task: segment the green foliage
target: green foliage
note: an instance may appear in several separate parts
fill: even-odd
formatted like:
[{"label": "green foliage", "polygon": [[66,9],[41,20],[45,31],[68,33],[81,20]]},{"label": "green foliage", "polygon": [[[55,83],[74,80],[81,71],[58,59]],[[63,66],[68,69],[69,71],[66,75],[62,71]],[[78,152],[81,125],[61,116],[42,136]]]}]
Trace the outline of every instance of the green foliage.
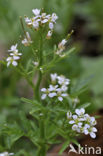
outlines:
[{"label": "green foliage", "polygon": [[[66,54],[64,58],[55,57],[53,52],[57,50],[57,46],[52,45],[59,43],[61,38],[65,36],[70,28],[74,19],[75,13],[88,17],[96,20],[90,24],[90,28],[95,25],[95,30],[102,32],[102,6],[100,1],[89,2],[85,3],[78,3],[74,0],[53,0],[49,1],[45,0],[41,2],[42,1],[29,1],[24,9],[20,6],[25,4],[24,0],[12,2],[12,4],[6,0],[5,1],[1,0],[0,3],[0,18],[2,21],[1,25],[3,32],[8,31],[12,37],[16,39],[16,35],[19,36],[19,29],[12,33],[10,31],[15,25],[19,28],[18,25],[19,15],[24,15],[25,13],[29,13],[33,6],[38,7],[44,6],[44,9],[49,13],[56,12],[60,18],[57,23],[53,37],[53,40],[49,42],[45,41],[43,45],[43,64],[39,67],[35,67],[32,63],[33,61],[37,61],[37,48],[39,52],[39,40],[40,34],[33,32],[32,37],[34,41],[33,47],[27,48],[21,46],[20,51],[22,51],[25,55],[22,60],[22,64],[15,68],[6,69],[6,65],[5,61],[0,60],[0,62],[4,65],[0,65],[0,72],[2,73],[0,76],[0,107],[1,111],[0,116],[0,152],[7,150],[14,151],[16,156],[26,156],[39,155],[41,150],[45,153],[41,147],[43,147],[46,151],[51,148],[51,146],[55,144],[64,143],[60,151],[60,154],[66,149],[70,142],[78,144],[75,139],[78,135],[71,130],[67,123],[66,116],[67,111],[70,110],[74,112],[75,108],[86,108],[90,112],[97,109],[102,107],[103,96],[102,95],[102,82],[101,67],[103,66],[102,59],[94,60],[86,58],[81,58],[76,54],[71,54],[77,50],[73,45],[69,47],[65,50]],[[40,94],[40,91],[35,93],[36,83],[34,83],[34,75],[38,78],[37,76],[41,77],[43,84],[49,85],[48,74],[50,71],[64,74],[72,80],[71,85],[68,91],[69,95],[70,96],[60,103],[56,100],[48,99],[44,102],[39,99],[35,98],[35,94]],[[79,96],[80,102],[78,105],[74,105],[73,99]],[[37,73],[40,71],[40,67],[44,70],[40,73],[44,76],[42,77]],[[90,93],[92,91],[93,95],[94,96],[90,97]],[[91,89],[88,89],[88,82]],[[7,33],[5,33],[8,40]],[[28,140],[24,141],[26,137]],[[31,29],[29,33],[32,33]],[[23,82],[25,78],[26,82]],[[20,98],[21,97],[27,97],[25,98]],[[26,141],[28,143],[26,146]],[[22,145],[19,143],[22,142]]]}]

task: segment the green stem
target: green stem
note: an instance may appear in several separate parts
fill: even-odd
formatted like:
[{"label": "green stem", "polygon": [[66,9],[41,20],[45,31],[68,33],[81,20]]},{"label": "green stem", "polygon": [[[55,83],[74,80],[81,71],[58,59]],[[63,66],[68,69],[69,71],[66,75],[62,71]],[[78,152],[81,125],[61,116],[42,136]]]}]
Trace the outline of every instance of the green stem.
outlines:
[{"label": "green stem", "polygon": [[40,147],[39,147],[37,152],[37,156],[46,156],[46,150],[45,137],[45,125],[44,118],[42,115],[40,118],[40,124],[39,122],[40,130]]},{"label": "green stem", "polygon": [[[37,156],[46,156],[46,152],[45,137],[45,126],[44,119],[45,121],[44,117],[44,113],[43,116],[40,116],[39,126],[40,130],[40,147],[39,147],[37,152]],[[40,101],[40,85],[42,78],[42,74],[41,70],[39,70],[37,83],[35,89],[35,96],[36,100]],[[42,66],[43,60],[43,35],[42,37],[43,33],[41,28],[40,35],[40,41],[39,56],[39,67]],[[41,113],[43,113],[42,111]]]},{"label": "green stem", "polygon": [[[40,92],[39,94],[41,79],[42,81],[42,72],[39,70],[37,83],[35,89],[35,97],[39,102],[40,100]],[[42,32],[41,30],[40,37],[40,43],[39,56],[39,68],[42,64],[43,60],[43,39]]]}]

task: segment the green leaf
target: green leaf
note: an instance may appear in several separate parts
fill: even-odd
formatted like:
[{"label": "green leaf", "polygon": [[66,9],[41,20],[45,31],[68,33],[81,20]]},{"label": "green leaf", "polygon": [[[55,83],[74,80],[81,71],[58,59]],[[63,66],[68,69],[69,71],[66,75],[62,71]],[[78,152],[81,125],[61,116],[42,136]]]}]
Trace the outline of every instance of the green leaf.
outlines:
[{"label": "green leaf", "polygon": [[68,51],[67,53],[66,51],[66,56],[67,56],[74,52],[76,48],[74,47],[69,50]]},{"label": "green leaf", "polygon": [[77,107],[77,108],[81,109],[79,108],[86,108],[90,106],[92,104],[90,103],[86,103],[82,105]]},{"label": "green leaf", "polygon": [[62,154],[65,149],[69,146],[70,142],[69,138],[62,146],[61,151],[60,149],[59,154]]},{"label": "green leaf", "polygon": [[29,104],[33,104],[37,106],[41,106],[41,105],[38,101],[34,100],[32,100],[25,98],[21,98],[22,101]]},{"label": "green leaf", "polygon": [[101,118],[101,116],[99,115],[95,115],[96,120],[97,119]]},{"label": "green leaf", "polygon": [[80,145],[76,140],[72,139],[71,142],[78,146]]},{"label": "green leaf", "polygon": [[5,135],[5,140],[7,148],[9,148],[10,149],[13,144],[20,138],[25,134],[23,132],[19,127],[15,122],[15,124],[9,125],[5,125],[3,132],[6,136]]},{"label": "green leaf", "polygon": [[40,108],[32,108],[30,112],[29,112],[32,116],[32,114],[41,110]]},{"label": "green leaf", "polygon": [[86,90],[87,88],[87,84],[89,83],[93,76],[91,76],[83,80],[82,79],[78,81],[77,82],[74,86],[73,88],[72,86],[70,93],[71,91],[71,94],[75,96],[76,94],[76,96],[80,94]]},{"label": "green leaf", "polygon": [[29,104],[33,103],[33,100],[32,100],[25,98],[21,98],[21,102],[22,101]]}]

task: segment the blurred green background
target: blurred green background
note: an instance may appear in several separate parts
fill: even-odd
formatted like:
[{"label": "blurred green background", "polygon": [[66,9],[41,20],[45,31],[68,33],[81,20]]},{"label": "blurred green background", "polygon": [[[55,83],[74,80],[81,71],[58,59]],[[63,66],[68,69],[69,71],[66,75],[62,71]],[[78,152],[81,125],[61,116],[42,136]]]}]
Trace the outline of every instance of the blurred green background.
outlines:
[{"label": "blurred green background", "polygon": [[[91,113],[98,110],[103,108],[103,47],[103,1],[101,0],[0,0],[0,60],[7,55],[7,50],[11,44],[15,44],[19,37],[22,32],[19,17],[20,16],[24,17],[24,15],[31,16],[33,8],[44,8],[46,12],[51,13],[56,12],[59,17],[58,21],[55,27],[55,32],[53,36],[53,41],[49,44],[47,48],[50,49],[53,44],[57,44],[68,33],[73,29],[74,33],[71,38],[68,46],[74,45],[76,48],[76,53],[67,58],[59,63],[54,69],[53,67],[53,72],[56,71],[67,76],[71,79],[73,84],[78,84],[84,80],[86,81],[88,85],[87,90],[80,95],[79,96],[81,103],[85,101],[92,103],[88,110]],[[20,76],[19,74],[14,72],[13,70],[6,67],[0,64],[0,124],[4,124],[6,122],[11,123],[15,121],[20,121],[19,114],[19,110],[23,110],[26,114],[31,107],[20,102],[19,97],[32,97],[32,91],[26,83]],[[31,142],[29,143],[24,140],[28,138],[24,138],[17,147],[15,143],[12,147],[13,149],[15,146],[15,151],[19,150],[21,145],[23,146],[24,149],[23,143],[27,149],[28,153],[30,153],[33,146]],[[9,149],[8,144],[3,138],[5,137],[1,135],[0,142],[0,152],[4,149]],[[22,153],[26,151],[24,151],[18,151]],[[36,38],[34,35],[34,39]]]}]

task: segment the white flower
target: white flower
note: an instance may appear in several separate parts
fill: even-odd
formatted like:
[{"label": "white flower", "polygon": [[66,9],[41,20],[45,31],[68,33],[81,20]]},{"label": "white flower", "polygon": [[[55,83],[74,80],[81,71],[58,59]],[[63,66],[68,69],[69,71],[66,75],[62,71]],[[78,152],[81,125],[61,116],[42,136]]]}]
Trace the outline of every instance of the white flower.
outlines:
[{"label": "white flower", "polygon": [[96,121],[94,117],[91,117],[90,120],[90,122],[92,125],[96,125]]},{"label": "white flower", "polygon": [[62,45],[64,46],[67,42],[66,38],[65,40],[64,38],[61,42]]},{"label": "white flower", "polygon": [[68,40],[64,39],[58,44],[58,48],[62,50],[66,49],[65,48],[65,44],[68,42],[66,41]]},{"label": "white flower", "polygon": [[46,92],[48,90],[46,88],[42,88],[41,90],[42,92]]},{"label": "white flower", "polygon": [[28,41],[25,37],[23,41],[22,39],[22,44],[26,45],[24,46],[29,46]]},{"label": "white flower", "polygon": [[51,17],[51,21],[55,23],[58,18],[58,17],[54,12]]},{"label": "white flower", "polygon": [[56,52],[55,53],[61,57],[64,57],[65,55],[66,54],[62,54],[62,53],[65,48],[65,44],[68,42],[66,41],[68,40],[64,39],[58,44],[58,48]]},{"label": "white flower", "polygon": [[10,56],[12,56],[14,60],[19,60],[21,55],[23,54],[21,53],[19,53],[15,51],[12,53],[10,53]]},{"label": "white flower", "polygon": [[0,153],[0,156],[9,156],[14,155],[14,153],[2,152],[4,153]]},{"label": "white flower", "polygon": [[48,22],[48,19],[45,19],[40,22],[43,23],[43,24]]},{"label": "white flower", "polygon": [[75,104],[76,104],[80,102],[78,98],[74,98],[73,101]]},{"label": "white flower", "polygon": [[64,92],[68,90],[68,87],[66,85],[62,85],[61,88],[62,91]]},{"label": "white flower", "polygon": [[63,101],[63,99],[60,95],[58,98],[59,101]]},{"label": "white flower", "polygon": [[49,25],[49,27],[52,31],[54,27],[54,24],[50,22]]},{"label": "white flower", "polygon": [[92,138],[96,138],[96,134],[94,132],[90,132],[91,139]]},{"label": "white flower", "polygon": [[51,79],[52,83],[55,83],[57,78],[57,73],[53,73],[55,74],[50,74]]},{"label": "white flower", "polygon": [[47,95],[51,98],[55,97],[57,94],[54,92],[50,93]]},{"label": "white flower", "polygon": [[42,87],[41,92],[43,92],[42,96],[41,97],[42,100],[44,100],[47,96],[49,92],[48,89],[44,88],[43,89]]},{"label": "white flower", "polygon": [[38,30],[39,26],[39,22],[37,21],[33,21],[33,28],[36,30]]},{"label": "white flower", "polygon": [[56,97],[57,97],[59,101],[63,101],[64,97],[67,97],[68,95],[66,92],[68,88],[67,87],[68,83],[69,84],[68,80],[70,79],[66,79],[63,75],[63,81],[62,82],[59,80],[58,79],[59,76],[55,73],[50,75],[51,79],[51,83],[53,83],[49,85],[49,88],[45,89],[47,88],[43,89],[45,88],[41,89],[41,90],[43,93],[41,98],[44,99],[48,96],[51,98]]},{"label": "white flower", "polygon": [[72,115],[72,114],[69,110],[67,113],[67,118],[70,119],[71,119]]},{"label": "white flower", "polygon": [[75,122],[76,121],[73,120],[69,121],[69,124],[74,124]]},{"label": "white flower", "polygon": [[49,39],[50,39],[52,35],[52,31],[48,31],[46,38]]},{"label": "white flower", "polygon": [[17,45],[17,44],[13,45],[12,45],[10,50],[7,51],[9,52],[18,52]]},{"label": "white flower", "polygon": [[33,62],[34,65],[37,66],[39,65],[39,62]]},{"label": "white flower", "polygon": [[63,97],[67,97],[69,95],[67,93],[63,93],[61,89],[62,88],[58,88],[56,89],[58,98],[59,101],[63,101]]},{"label": "white flower", "polygon": [[89,129],[90,133],[90,135],[92,138],[96,138],[96,136],[95,132],[97,132],[97,129],[94,127],[93,127]]},{"label": "white flower", "polygon": [[[49,30],[46,36],[47,39],[50,39],[52,35],[54,27],[54,23],[55,25],[57,18],[58,20],[58,16],[54,13],[52,15],[48,14],[48,16],[45,12],[41,12],[41,10],[39,9],[33,9],[32,11],[34,15],[32,18],[25,17],[25,21],[28,27],[29,25],[30,29],[32,27],[36,30],[40,29],[39,28],[39,26],[44,26],[42,27],[46,26],[46,29],[48,25]],[[26,41],[28,40],[24,40],[24,43],[28,42]]]},{"label": "white flower", "polygon": [[41,99],[44,100],[46,98],[47,94],[42,94]]},{"label": "white flower", "polygon": [[59,85],[52,86],[54,85],[49,85],[48,91],[49,89],[50,93],[52,91],[56,91],[56,90],[58,86]]},{"label": "white flower", "polygon": [[40,10],[38,9],[33,9],[32,11],[35,16],[41,15],[40,14]]},{"label": "white flower", "polygon": [[10,50],[7,50],[10,52],[10,56],[12,56],[14,60],[17,60],[21,58],[19,57],[23,54],[22,53],[18,53],[17,44],[16,45],[12,45]]},{"label": "white flower", "polygon": [[83,114],[85,113],[85,109],[83,108],[79,109],[76,109],[75,112],[76,114],[70,116],[70,119],[68,116],[69,124],[70,124],[74,125],[72,127],[73,130],[78,132],[79,133],[84,133],[85,135],[89,135],[88,134],[93,138],[97,137],[96,136],[96,134],[94,134],[98,131],[97,130],[94,126],[96,123],[96,121],[94,117],[91,117],[87,114]]},{"label": "white flower", "polygon": [[76,131],[77,131],[78,127],[75,123],[72,127],[73,130]]},{"label": "white flower", "polygon": [[90,134],[89,133],[88,129],[85,127],[83,129],[83,133],[86,135]]},{"label": "white flower", "polygon": [[17,66],[18,65],[17,60],[19,60],[21,55],[22,55],[22,53],[18,53],[17,44],[16,45],[12,45],[10,50],[7,50],[10,52],[10,56],[6,59],[7,63],[7,68],[11,63],[13,66]]},{"label": "white flower", "polygon": [[78,116],[80,116],[84,114],[85,113],[85,109],[83,108],[79,109],[76,109],[75,112]]},{"label": "white flower", "polygon": [[25,44],[23,45],[28,46],[32,43],[30,35],[27,31],[26,33],[26,39],[25,37],[23,41],[22,39],[22,44]]},{"label": "white flower", "polygon": [[9,57],[6,59],[7,63],[7,68],[11,63],[13,66],[17,66],[18,65],[17,61],[15,61],[13,57]]},{"label": "white flower", "polygon": [[67,79],[62,75],[57,77],[58,81],[58,83],[61,85],[65,85],[63,86],[68,85],[69,85],[70,81],[71,80]]},{"label": "white flower", "polygon": [[24,18],[26,25],[27,23],[27,26],[31,27],[32,23],[32,20],[27,17]]},{"label": "white flower", "polygon": [[97,129],[94,127],[92,127],[91,130],[93,132],[97,132]]}]

